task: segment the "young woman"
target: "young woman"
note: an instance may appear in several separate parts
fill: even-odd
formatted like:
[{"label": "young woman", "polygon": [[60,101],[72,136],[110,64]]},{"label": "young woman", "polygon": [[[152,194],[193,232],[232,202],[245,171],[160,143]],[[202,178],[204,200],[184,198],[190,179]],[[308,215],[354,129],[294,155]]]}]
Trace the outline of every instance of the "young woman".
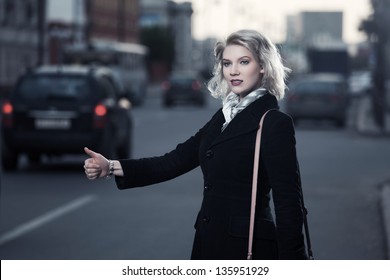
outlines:
[{"label": "young woman", "polygon": [[[197,133],[168,153],[159,157],[135,159],[109,160],[102,155],[85,148],[85,152],[91,157],[85,160],[85,173],[90,180],[114,174],[118,188],[123,189],[144,186],[172,179],[200,166],[204,176],[204,197],[195,225],[196,229],[191,259],[245,259],[247,255],[251,198],[251,190],[255,141],[259,120],[267,110],[274,109],[267,114],[264,122],[259,167],[259,174],[253,252],[253,259],[306,259],[303,231],[303,213],[300,188],[300,176],[296,154],[294,125],[291,118],[278,110],[278,100],[284,97],[286,73],[290,70],[283,66],[281,58],[274,44],[262,34],[252,30],[240,30],[230,35],[226,41],[217,43],[215,49],[216,61],[213,78],[207,83],[212,96],[223,99],[223,106]],[[272,191],[276,219],[271,215],[270,202],[271,189]]]}]

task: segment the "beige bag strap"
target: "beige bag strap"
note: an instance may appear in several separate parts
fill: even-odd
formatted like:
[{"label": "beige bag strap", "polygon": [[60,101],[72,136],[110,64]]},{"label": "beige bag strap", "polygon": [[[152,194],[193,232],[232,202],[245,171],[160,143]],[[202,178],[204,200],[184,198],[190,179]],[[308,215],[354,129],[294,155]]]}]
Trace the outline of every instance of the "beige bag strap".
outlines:
[{"label": "beige bag strap", "polygon": [[276,109],[271,109],[265,112],[260,120],[259,125],[256,136],[255,148],[254,157],[254,166],[253,171],[252,188],[251,203],[250,224],[249,231],[248,252],[247,259],[250,260],[252,259],[253,238],[254,232],[255,211],[256,207],[257,190],[258,174],[259,166],[260,148],[261,142],[262,128],[265,116],[267,115],[267,113]]}]

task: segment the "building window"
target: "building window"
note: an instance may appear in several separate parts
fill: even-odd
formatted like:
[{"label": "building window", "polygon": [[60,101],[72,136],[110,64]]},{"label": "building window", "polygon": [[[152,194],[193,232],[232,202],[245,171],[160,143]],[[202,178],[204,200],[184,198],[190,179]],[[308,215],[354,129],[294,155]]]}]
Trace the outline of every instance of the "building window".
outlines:
[{"label": "building window", "polygon": [[33,21],[33,7],[31,1],[28,1],[24,6],[24,21],[28,27],[29,26],[32,25]]},{"label": "building window", "polygon": [[13,0],[5,0],[4,6],[4,10],[3,25],[4,25],[8,26],[12,24],[16,15],[15,12],[15,4]]}]

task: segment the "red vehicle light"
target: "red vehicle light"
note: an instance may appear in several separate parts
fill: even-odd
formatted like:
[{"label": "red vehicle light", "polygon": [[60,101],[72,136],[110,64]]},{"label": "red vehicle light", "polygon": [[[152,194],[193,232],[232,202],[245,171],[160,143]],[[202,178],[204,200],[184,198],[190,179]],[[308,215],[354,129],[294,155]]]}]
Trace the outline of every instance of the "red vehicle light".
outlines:
[{"label": "red vehicle light", "polygon": [[2,109],[2,113],[5,115],[11,115],[13,112],[13,107],[11,103],[7,101],[3,104]]},{"label": "red vehicle light", "polygon": [[341,101],[342,97],[341,99],[341,96],[335,95],[331,95],[330,98],[331,102],[332,102],[336,103]]},{"label": "red vehicle light", "polygon": [[163,90],[167,90],[170,89],[171,85],[170,82],[166,81],[162,83],[161,86]]},{"label": "red vehicle light", "polygon": [[201,83],[198,81],[196,80],[192,82],[192,89],[196,91],[200,90],[201,86]]},{"label": "red vehicle light", "polygon": [[2,122],[4,127],[6,127],[11,128],[13,125],[13,105],[8,101],[4,101],[4,102],[1,109],[3,116]]},{"label": "red vehicle light", "polygon": [[291,101],[298,101],[299,98],[298,95],[294,94],[295,93],[290,93],[288,96],[288,100]]},{"label": "red vehicle light", "polygon": [[96,116],[101,117],[105,116],[107,113],[107,108],[103,105],[102,104],[98,104],[98,106],[97,104],[94,110],[94,112]]}]

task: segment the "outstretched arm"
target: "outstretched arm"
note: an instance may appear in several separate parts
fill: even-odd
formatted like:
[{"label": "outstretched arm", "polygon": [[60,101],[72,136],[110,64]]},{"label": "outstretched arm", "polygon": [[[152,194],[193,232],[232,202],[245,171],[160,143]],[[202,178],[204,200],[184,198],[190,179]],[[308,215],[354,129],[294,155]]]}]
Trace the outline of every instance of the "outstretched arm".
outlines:
[{"label": "outstretched arm", "polygon": [[85,153],[91,158],[86,159],[84,163],[84,167],[87,178],[91,180],[99,178],[106,177],[110,175],[110,169],[113,169],[113,173],[111,175],[119,176],[123,176],[123,172],[121,164],[118,160],[109,160],[102,155],[91,150],[86,147],[84,149]]}]

